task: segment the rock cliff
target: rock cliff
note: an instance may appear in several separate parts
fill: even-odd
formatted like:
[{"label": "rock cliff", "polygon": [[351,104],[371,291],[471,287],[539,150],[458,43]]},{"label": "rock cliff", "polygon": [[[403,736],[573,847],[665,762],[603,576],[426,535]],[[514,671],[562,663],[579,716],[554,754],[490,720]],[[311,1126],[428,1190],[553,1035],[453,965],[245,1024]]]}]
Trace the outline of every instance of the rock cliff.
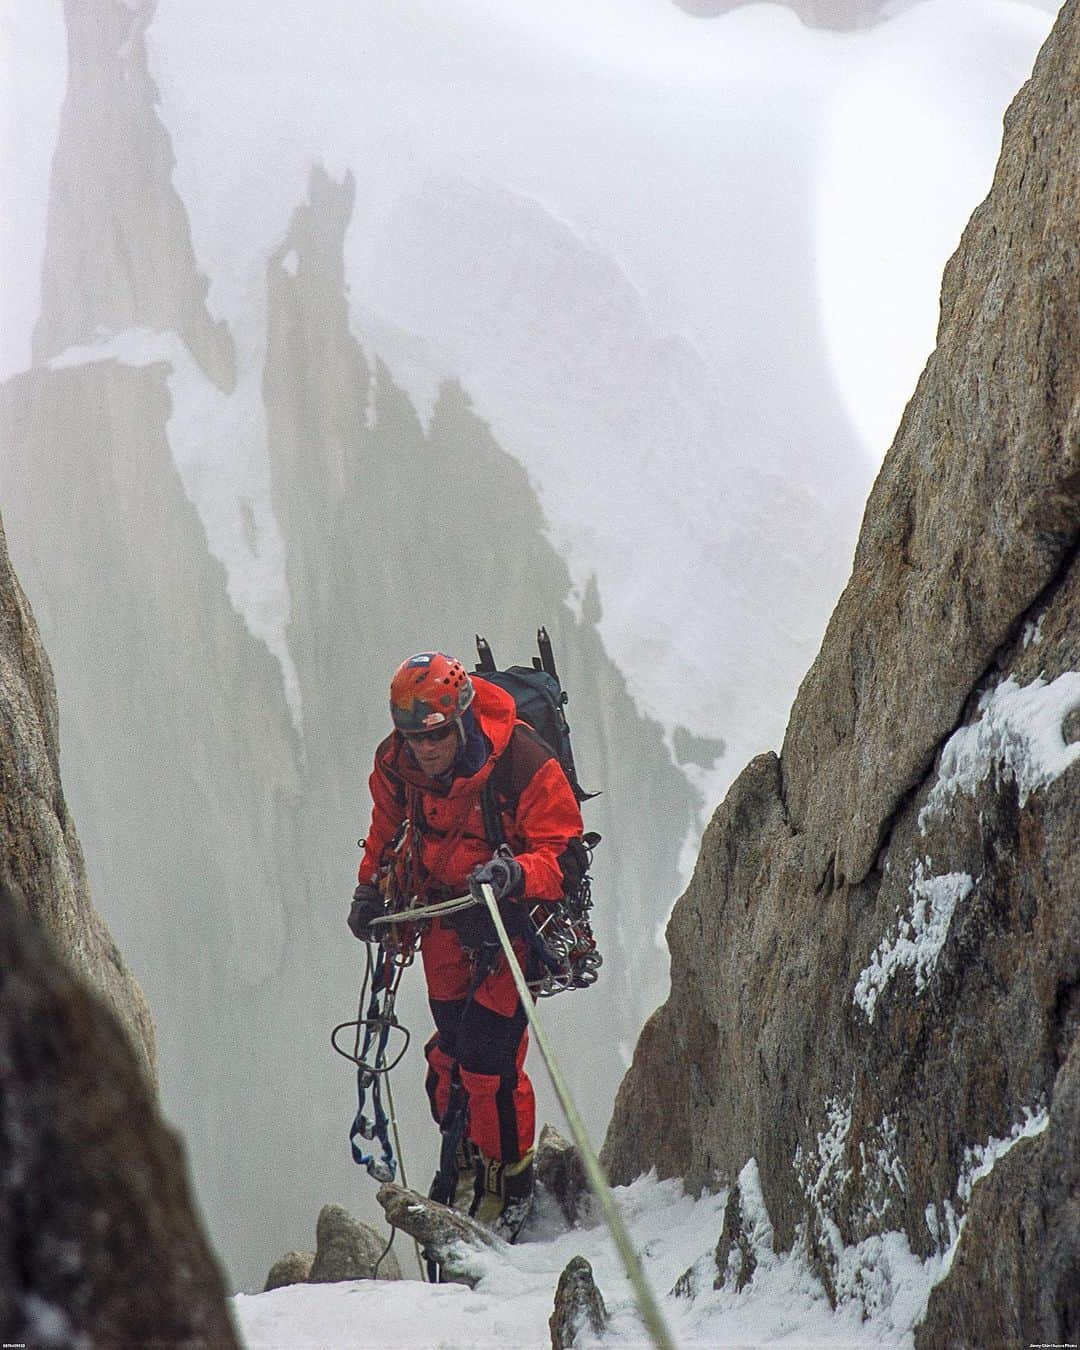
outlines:
[{"label": "rock cliff", "polygon": [[235,1346],[219,1270],[196,1218],[181,1148],[158,1114],[155,1091],[155,1038],[147,1003],[89,898],[83,858],[60,781],[57,702],[50,668],[34,619],[8,557],[5,535],[0,523],[0,1163],[0,1322],[5,1342],[59,1345],[174,1343]]},{"label": "rock cliff", "polygon": [[128,970],[103,921],[91,903],[81,848],[64,796],[59,773],[58,712],[51,668],[40,640],[37,625],[9,560],[3,524],[0,520],[0,817],[0,883],[54,939],[85,979],[97,989],[123,1025],[150,1080],[156,1075],[156,1055],[153,1023],[142,991]]},{"label": "rock cliff", "polygon": [[7,887],[0,885],[0,1330],[4,1343],[71,1347],[176,1345],[224,1348],[238,1345],[226,1307],[222,1277],[195,1215],[182,1149],[159,1115],[153,1092],[118,1021],[71,972]]},{"label": "rock cliff", "polygon": [[794,706],[781,757],[762,755],[743,771],[708,827],[695,874],[668,927],[673,993],[644,1029],[606,1140],[603,1157],[618,1182],[653,1166],[698,1188],[732,1183],[754,1158],[778,1248],[802,1244],[834,1298],[881,1304],[896,1296],[885,1237],[897,1234],[921,1260],[938,1262],[938,1282],[916,1337],[920,1346],[1076,1340],[1080,1322],[1080,1225],[1074,1200],[1080,1183],[1080,868],[1076,848],[1080,798],[1080,349],[1080,6],[1070,0],[1008,116],[997,176],[945,273],[938,340],[868,503],[852,575]]}]

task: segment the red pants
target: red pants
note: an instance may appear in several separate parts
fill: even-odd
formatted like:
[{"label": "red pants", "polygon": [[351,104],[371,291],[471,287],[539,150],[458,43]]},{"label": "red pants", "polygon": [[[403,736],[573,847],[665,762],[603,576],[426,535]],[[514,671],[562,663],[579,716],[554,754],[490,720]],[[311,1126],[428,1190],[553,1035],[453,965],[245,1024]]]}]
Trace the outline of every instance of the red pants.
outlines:
[{"label": "red pants", "polygon": [[[526,1016],[505,958],[499,953],[492,968],[470,996],[475,970],[454,932],[437,923],[425,936],[421,947],[431,1007],[437,1030],[424,1049],[428,1065],[426,1085],[433,1117],[441,1125],[451,1099],[452,1086],[456,1072],[467,1099],[469,1137],[488,1158],[515,1163],[532,1147],[535,1133],[535,1096],[524,1066],[528,1041]],[[515,941],[515,950],[524,961],[524,945]]]}]

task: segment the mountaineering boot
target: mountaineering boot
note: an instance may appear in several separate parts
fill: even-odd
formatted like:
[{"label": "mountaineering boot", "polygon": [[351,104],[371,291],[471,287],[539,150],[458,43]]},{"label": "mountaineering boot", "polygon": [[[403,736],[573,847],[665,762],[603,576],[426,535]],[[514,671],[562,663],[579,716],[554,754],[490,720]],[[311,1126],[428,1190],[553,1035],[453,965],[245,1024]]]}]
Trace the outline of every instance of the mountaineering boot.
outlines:
[{"label": "mountaineering boot", "polygon": [[481,1160],[481,1152],[469,1138],[463,1138],[458,1145],[456,1157],[457,1178],[454,1193],[449,1202],[451,1208],[465,1214],[470,1214],[475,1197],[477,1168]]},{"label": "mountaineering boot", "polygon": [[510,1244],[516,1241],[532,1209],[535,1171],[533,1149],[529,1151],[521,1161],[504,1169],[502,1181],[503,1189],[503,1209],[494,1225],[495,1232]]},{"label": "mountaineering boot", "polygon": [[470,1214],[507,1242],[514,1243],[531,1210],[534,1190],[534,1150],[530,1149],[522,1159],[511,1164],[487,1158],[481,1153],[475,1171],[475,1195]]}]

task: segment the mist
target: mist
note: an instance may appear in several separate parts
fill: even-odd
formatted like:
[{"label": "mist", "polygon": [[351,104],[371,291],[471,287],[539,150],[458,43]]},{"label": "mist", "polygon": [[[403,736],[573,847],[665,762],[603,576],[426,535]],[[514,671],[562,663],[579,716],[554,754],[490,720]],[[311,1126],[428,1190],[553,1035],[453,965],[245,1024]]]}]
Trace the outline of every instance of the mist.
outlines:
[{"label": "mist", "polygon": [[[603,790],[585,820],[605,836],[596,864],[596,929],[606,961],[597,988],[543,1005],[592,1133],[601,1134],[639,1029],[668,988],[662,932],[712,808],[747,757],[778,745],[792,698],[846,576],[864,497],[933,340],[939,272],[991,176],[1003,112],[1050,26],[1047,7],[993,0],[870,7],[875,22],[811,28],[781,5],[749,5],[707,20],[668,5],[359,4],[181,0],[15,0],[4,15],[8,80],[0,147],[4,182],[0,500],[11,550],[56,670],[67,795],[83,841],[94,898],[148,995],[158,1027],[163,1104],[183,1133],[210,1230],[237,1286],[256,1288],[281,1250],[309,1245],[318,1206],[331,1199],[372,1217],[371,1186],[347,1156],[354,1084],[328,1048],[329,1028],[355,1013],[361,955],[344,926],[391,671],[409,652],[439,647],[470,661],[474,633],[485,633],[502,663],[527,661],[538,623],[553,633],[583,785]],[[415,1048],[394,1082],[410,1182],[426,1190],[437,1152]],[[408,972],[403,1019],[422,1043],[429,1020],[419,970]],[[559,1123],[552,1097],[541,1091],[540,1115]]]}]

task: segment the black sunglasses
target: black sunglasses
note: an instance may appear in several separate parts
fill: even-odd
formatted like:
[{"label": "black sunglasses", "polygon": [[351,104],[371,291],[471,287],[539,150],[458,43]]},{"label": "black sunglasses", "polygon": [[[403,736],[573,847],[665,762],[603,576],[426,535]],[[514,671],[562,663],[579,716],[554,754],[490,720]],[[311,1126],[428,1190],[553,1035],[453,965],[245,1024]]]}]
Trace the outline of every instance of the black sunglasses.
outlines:
[{"label": "black sunglasses", "polygon": [[427,731],[403,733],[407,741],[413,743],[424,742],[437,743],[442,741],[455,732],[455,723],[451,721],[445,724]]}]

